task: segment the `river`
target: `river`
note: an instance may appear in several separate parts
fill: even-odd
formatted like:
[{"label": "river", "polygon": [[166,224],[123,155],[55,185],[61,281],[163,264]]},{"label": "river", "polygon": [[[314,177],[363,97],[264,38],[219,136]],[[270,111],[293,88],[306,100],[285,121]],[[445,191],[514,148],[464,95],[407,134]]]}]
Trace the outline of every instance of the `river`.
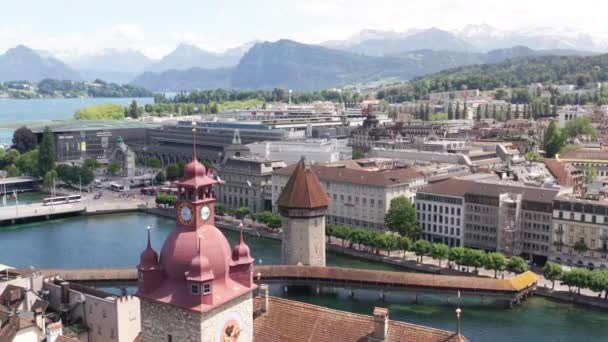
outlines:
[{"label": "river", "polygon": [[[149,215],[132,213],[98,216],[76,217],[33,223],[0,227],[0,263],[21,267],[31,266],[42,267],[115,267],[136,265],[146,242],[146,225],[152,225],[152,243],[158,252],[163,242],[176,223],[172,220]],[[608,313],[551,301],[541,298],[531,298],[521,306],[511,309],[488,306],[463,306],[462,330],[471,341],[522,342],[542,341],[563,342],[579,339],[587,341],[608,341]],[[386,303],[377,302],[377,296],[357,294],[353,300],[342,295],[295,293],[282,294],[279,288],[274,288],[272,293],[292,299],[358,313],[371,314],[374,306],[384,306],[390,309],[390,318],[450,330],[455,329],[454,307],[445,305],[433,305]],[[257,264],[276,264],[280,262],[280,242],[248,237],[247,241]],[[327,257],[330,266],[395,270],[394,266],[385,265],[329,253]],[[232,245],[238,240],[238,234],[226,230],[225,234]]]},{"label": "river", "polygon": [[0,99],[0,144],[10,144],[12,137],[13,127],[6,127],[2,128],[3,125],[18,123],[22,123],[25,121],[44,121],[70,119],[78,109],[93,105],[110,103],[127,106],[135,99],[140,105],[153,103],[153,98],[58,98],[56,99]]}]

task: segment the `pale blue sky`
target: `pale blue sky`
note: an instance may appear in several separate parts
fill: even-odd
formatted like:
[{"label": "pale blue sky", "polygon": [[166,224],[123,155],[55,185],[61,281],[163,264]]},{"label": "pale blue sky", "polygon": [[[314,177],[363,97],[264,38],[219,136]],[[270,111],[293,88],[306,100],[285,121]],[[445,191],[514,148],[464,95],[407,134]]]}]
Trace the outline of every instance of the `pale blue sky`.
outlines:
[{"label": "pale blue sky", "polygon": [[220,51],[255,39],[266,40],[288,38],[311,43],[345,38],[365,28],[403,31],[410,28],[435,26],[446,29],[456,29],[471,24],[486,23],[504,29],[515,29],[531,27],[576,28],[575,32],[606,33],[604,16],[608,9],[608,2],[597,0],[579,0],[575,2],[563,0],[478,0],[305,0],[301,1],[279,0],[174,0],[170,1],[148,0],[26,0],[12,1],[2,0],[0,7],[0,52],[20,43],[66,56],[94,52],[110,47],[138,49],[153,57],[158,57],[168,52],[181,42],[188,42],[209,50]]}]

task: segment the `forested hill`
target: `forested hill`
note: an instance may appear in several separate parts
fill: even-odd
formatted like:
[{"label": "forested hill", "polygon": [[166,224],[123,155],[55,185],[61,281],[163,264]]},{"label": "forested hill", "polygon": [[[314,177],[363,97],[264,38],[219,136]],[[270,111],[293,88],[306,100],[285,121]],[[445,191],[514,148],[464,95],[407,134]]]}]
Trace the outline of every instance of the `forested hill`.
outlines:
[{"label": "forested hill", "polygon": [[464,66],[445,70],[437,73],[417,78],[407,84],[387,89],[380,90],[377,95],[381,98],[399,102],[426,98],[430,92],[436,92],[460,90],[464,84],[470,89],[490,90],[502,87],[517,88],[533,83],[574,84],[580,87],[589,86],[596,82],[608,82],[608,54],[591,56],[551,56],[529,57],[517,57],[495,64],[485,64]]}]

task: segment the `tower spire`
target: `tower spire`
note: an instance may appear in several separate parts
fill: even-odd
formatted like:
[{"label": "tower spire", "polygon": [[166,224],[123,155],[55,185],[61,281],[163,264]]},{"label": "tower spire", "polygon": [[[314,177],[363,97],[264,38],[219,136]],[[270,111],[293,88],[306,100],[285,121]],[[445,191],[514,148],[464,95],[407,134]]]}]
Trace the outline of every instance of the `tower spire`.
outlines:
[{"label": "tower spire", "polygon": [[151,225],[148,225],[147,228],[147,248],[151,248]]},{"label": "tower spire", "polygon": [[193,162],[195,162],[197,161],[196,148],[196,128],[197,124],[196,121],[192,121],[191,126],[192,124],[192,130],[193,148]]},{"label": "tower spire", "polygon": [[240,244],[243,244],[244,243],[243,232],[243,225],[242,221],[239,225],[240,231]]}]

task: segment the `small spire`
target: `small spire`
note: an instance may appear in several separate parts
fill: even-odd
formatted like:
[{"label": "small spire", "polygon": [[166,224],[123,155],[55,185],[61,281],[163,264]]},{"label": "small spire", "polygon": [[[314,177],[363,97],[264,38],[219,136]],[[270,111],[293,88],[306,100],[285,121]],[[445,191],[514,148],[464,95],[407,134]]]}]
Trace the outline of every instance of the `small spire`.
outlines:
[{"label": "small spire", "polygon": [[196,121],[192,121],[191,125],[192,125],[193,146],[193,162],[195,162],[197,161],[196,148],[196,128],[197,124]]},{"label": "small spire", "polygon": [[239,225],[240,231],[240,244],[244,244],[243,229],[243,224],[242,221]]},{"label": "small spire", "polygon": [[147,228],[147,248],[151,248],[151,227],[152,229],[151,225],[148,225]]}]

